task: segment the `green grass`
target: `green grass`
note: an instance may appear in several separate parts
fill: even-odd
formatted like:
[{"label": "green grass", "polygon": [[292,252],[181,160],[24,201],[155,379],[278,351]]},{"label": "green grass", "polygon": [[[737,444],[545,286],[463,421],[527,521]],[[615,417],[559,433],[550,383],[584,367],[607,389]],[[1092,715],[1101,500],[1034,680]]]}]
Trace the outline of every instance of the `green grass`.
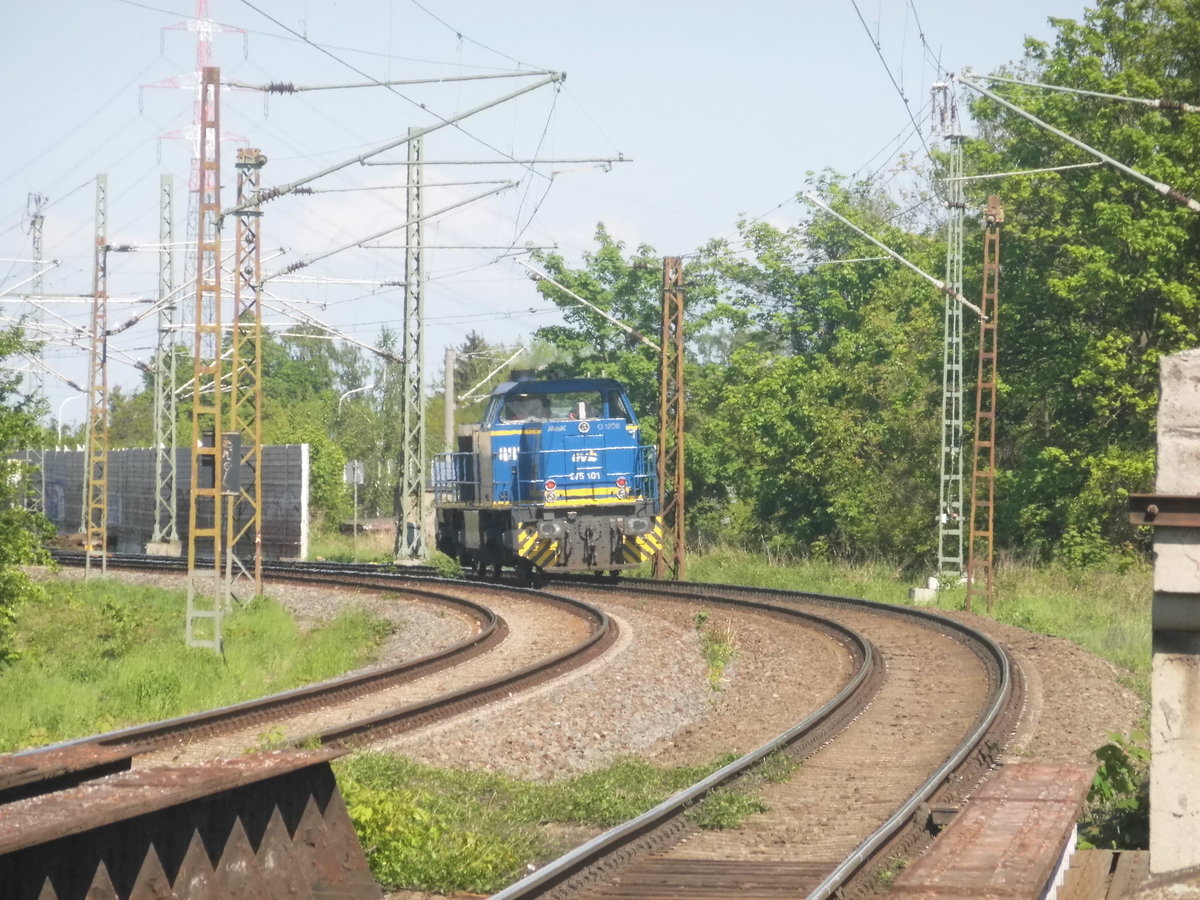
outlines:
[{"label": "green grass", "polygon": [[394,542],[395,538],[394,530],[382,531],[364,531],[359,534],[356,542],[354,534],[342,534],[335,530],[323,530],[314,534],[309,545],[309,559],[345,563],[358,562],[390,563],[395,560]]},{"label": "green grass", "polygon": [[[560,855],[577,841],[561,837],[571,826],[602,829],[627,821],[731,761],[726,756],[706,766],[658,768],[636,758],[622,759],[603,769],[551,783],[530,782],[495,773],[435,768],[385,754],[361,754],[335,764],[339,784],[376,878],[388,889],[403,887],[420,890],[492,892],[506,886],[534,866]],[[766,807],[746,789],[728,788],[702,803],[688,815],[702,827],[734,827],[750,814]],[[777,760],[770,765],[775,776],[792,770]]]},{"label": "green grass", "polygon": [[882,602],[895,603],[906,597],[908,585],[899,569],[882,563],[854,565],[823,560],[769,561],[761,556],[734,549],[719,549],[700,555],[690,553],[687,563],[687,576],[690,581],[723,583],[757,587],[776,588],[853,597]]},{"label": "green grass", "polygon": [[303,631],[279,604],[265,597],[239,610],[224,621],[225,655],[184,646],[185,594],[96,579],[85,582],[47,582],[48,601],[27,604],[18,609],[15,644],[22,657],[0,670],[0,691],[6,699],[0,717],[0,751],[5,752],[236,702],[337,675],[369,660],[391,626],[360,610],[350,610],[324,626]]}]

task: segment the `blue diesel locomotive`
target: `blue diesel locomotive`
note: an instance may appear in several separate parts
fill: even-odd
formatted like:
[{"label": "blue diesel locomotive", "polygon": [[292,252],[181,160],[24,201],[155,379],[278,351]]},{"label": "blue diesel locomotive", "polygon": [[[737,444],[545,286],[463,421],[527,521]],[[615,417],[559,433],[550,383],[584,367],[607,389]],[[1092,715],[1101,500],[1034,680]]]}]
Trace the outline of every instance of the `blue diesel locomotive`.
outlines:
[{"label": "blue diesel locomotive", "polygon": [[654,448],[640,443],[640,427],[623,386],[613,379],[516,380],[499,385],[490,395],[481,423],[459,427],[457,451],[438,455],[433,467],[438,549],[484,575],[489,567],[513,566],[528,577],[536,572],[611,571],[637,566],[662,548],[662,530]]}]

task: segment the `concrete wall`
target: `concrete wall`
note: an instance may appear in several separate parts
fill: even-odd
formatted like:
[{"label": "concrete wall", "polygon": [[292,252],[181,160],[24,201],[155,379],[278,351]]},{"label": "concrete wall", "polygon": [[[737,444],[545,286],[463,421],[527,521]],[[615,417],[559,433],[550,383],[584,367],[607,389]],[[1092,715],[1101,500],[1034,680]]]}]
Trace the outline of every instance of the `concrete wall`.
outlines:
[{"label": "concrete wall", "polygon": [[[1158,526],[1154,534],[1155,569],[1152,616],[1153,642],[1151,725],[1150,866],[1154,874],[1200,865],[1200,529]],[[1157,493],[1200,496],[1200,350],[1192,350],[1164,358],[1160,365],[1161,391],[1158,422]]]},{"label": "concrete wall", "polygon": [[[263,557],[269,559],[308,557],[308,509],[309,447],[305,444],[263,446],[262,503]],[[108,522],[109,550],[122,553],[144,553],[154,527],[155,450],[138,448],[110,451],[108,467]],[[62,534],[80,532],[83,513],[85,452],[56,450],[45,452],[45,512]],[[176,449],[177,485],[176,521],[180,540],[187,551],[190,493],[190,449]],[[253,535],[248,535],[238,544],[237,553],[242,559],[253,558]],[[212,550],[201,548],[201,553],[207,555]]]}]

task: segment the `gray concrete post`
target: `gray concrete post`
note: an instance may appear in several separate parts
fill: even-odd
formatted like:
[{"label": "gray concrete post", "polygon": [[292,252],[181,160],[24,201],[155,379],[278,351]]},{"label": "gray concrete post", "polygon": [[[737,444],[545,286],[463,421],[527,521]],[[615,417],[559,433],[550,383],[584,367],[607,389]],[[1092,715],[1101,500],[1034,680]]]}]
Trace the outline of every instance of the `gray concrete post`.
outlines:
[{"label": "gray concrete post", "polygon": [[[1150,869],[1156,874],[1200,865],[1200,529],[1158,526],[1154,535],[1155,566],[1152,617],[1152,677],[1150,807]],[[1161,392],[1158,417],[1156,490],[1158,494],[1200,495],[1200,348],[1162,358],[1160,366]]]}]

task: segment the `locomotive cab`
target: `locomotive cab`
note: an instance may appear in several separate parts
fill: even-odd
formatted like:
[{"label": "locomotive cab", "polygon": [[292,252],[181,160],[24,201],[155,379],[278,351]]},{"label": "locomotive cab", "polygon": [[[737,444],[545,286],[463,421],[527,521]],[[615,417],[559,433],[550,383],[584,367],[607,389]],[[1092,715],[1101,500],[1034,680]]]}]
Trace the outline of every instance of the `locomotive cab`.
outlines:
[{"label": "locomotive cab", "polygon": [[522,381],[502,383],[491,395],[480,423],[460,427],[457,452],[441,454],[434,463],[434,489],[438,523],[437,548],[468,566],[515,566],[526,571],[614,570],[636,566],[660,549],[662,534],[654,447],[641,444],[640,426],[622,385],[613,379],[562,379],[543,381]]}]

